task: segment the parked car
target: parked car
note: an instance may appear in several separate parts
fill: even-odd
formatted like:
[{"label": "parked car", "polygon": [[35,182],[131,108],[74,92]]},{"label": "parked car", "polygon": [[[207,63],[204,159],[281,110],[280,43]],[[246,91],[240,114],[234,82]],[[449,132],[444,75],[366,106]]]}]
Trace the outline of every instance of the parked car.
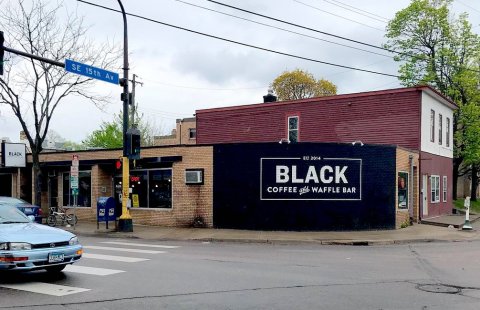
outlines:
[{"label": "parked car", "polygon": [[21,199],[12,197],[0,196],[0,206],[5,204],[9,205],[13,205],[16,207],[26,215],[29,216],[31,215],[35,217],[35,222],[40,223],[42,223],[42,209],[38,206],[33,205]]},{"label": "parked car", "polygon": [[28,271],[40,269],[44,269],[53,273],[57,273],[63,270],[68,264],[72,264],[80,259],[83,253],[83,249],[76,236],[70,232],[40,224],[33,222],[33,216],[27,216],[20,211],[13,205],[4,205],[0,207],[0,271]]}]

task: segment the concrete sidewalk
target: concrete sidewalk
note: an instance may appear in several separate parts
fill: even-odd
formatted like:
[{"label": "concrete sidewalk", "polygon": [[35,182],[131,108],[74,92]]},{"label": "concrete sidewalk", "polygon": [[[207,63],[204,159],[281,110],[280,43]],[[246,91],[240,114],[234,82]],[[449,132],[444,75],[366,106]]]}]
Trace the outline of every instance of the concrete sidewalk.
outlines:
[{"label": "concrete sidewalk", "polygon": [[[480,223],[473,223],[474,231],[463,231],[458,229],[424,224],[415,224],[406,228],[395,230],[351,231],[319,232],[268,231],[259,231],[224,229],[196,228],[177,228],[134,225],[133,232],[117,232],[113,229],[106,230],[105,223],[101,223],[98,231],[96,222],[80,222],[74,227],[60,227],[81,236],[96,236],[118,238],[134,238],[148,240],[187,241],[232,242],[259,243],[302,243],[332,245],[378,245],[441,241],[448,242],[480,240]],[[114,223],[110,223],[110,228],[114,228]]]}]

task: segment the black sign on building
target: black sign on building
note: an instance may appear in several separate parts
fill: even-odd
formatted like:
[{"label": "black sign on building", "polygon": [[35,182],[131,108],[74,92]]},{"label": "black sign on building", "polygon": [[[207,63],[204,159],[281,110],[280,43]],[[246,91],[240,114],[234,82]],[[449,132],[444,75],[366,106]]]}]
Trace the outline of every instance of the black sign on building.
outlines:
[{"label": "black sign on building", "polygon": [[342,144],[304,143],[289,144],[267,143],[249,143],[247,144],[223,144],[214,146],[214,200],[213,204],[214,226],[220,228],[280,230],[343,230],[366,229],[395,229],[396,148],[392,146],[382,146]]}]

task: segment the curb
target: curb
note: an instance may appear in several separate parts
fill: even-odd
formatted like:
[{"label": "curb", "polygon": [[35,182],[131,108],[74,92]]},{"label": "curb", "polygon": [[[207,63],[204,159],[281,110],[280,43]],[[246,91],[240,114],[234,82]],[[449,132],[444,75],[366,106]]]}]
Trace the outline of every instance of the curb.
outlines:
[{"label": "curb", "polygon": [[[439,239],[429,238],[407,239],[393,240],[395,239],[370,240],[354,239],[327,239],[323,240],[319,239],[302,240],[282,239],[259,239],[237,238],[217,238],[213,237],[185,238],[177,238],[160,237],[156,238],[148,238],[149,240],[164,241],[192,241],[218,243],[243,243],[248,244],[250,243],[279,245],[286,244],[298,244],[321,245],[352,246],[371,246],[394,245],[401,245],[417,243],[450,242],[467,242],[472,240],[456,239]],[[98,237],[132,239],[137,239],[146,240],[148,239],[132,233],[128,233],[112,231],[102,231],[86,232],[70,230],[67,230],[79,236],[92,237]]]}]

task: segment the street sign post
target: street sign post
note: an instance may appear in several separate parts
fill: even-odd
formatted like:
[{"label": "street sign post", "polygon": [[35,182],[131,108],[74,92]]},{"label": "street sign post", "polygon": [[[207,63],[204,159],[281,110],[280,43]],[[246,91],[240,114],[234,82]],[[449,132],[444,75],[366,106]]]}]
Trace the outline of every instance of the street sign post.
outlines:
[{"label": "street sign post", "polygon": [[[75,154],[72,157],[72,163],[70,171],[70,187],[72,195],[74,199],[74,218],[76,218],[76,209],[79,190],[79,156]],[[74,231],[76,227],[76,220],[74,220]]]},{"label": "street sign post", "polygon": [[119,77],[118,73],[116,73],[77,62],[67,59],[65,61],[65,71],[89,77],[95,79],[100,80],[114,84],[119,85]]}]

